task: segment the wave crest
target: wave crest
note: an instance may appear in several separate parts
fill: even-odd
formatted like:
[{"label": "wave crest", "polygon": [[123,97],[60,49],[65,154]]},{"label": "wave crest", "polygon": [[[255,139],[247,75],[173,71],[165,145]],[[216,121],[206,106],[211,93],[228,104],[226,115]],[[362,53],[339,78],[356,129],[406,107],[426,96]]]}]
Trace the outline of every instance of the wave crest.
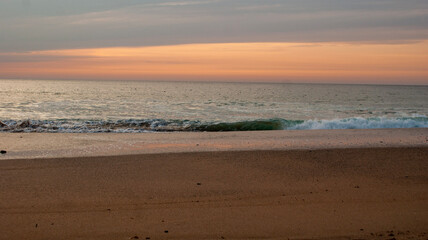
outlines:
[{"label": "wave crest", "polygon": [[286,129],[292,130],[325,129],[368,129],[391,128],[424,128],[428,127],[428,121],[427,117],[398,118],[362,118],[358,117],[356,118],[337,119],[327,120],[308,120],[294,126],[288,128]]},{"label": "wave crest", "polygon": [[242,131],[281,130],[301,130],[324,129],[362,129],[385,128],[428,128],[428,119],[425,115],[416,117],[398,118],[354,118],[323,120],[293,120],[277,119],[255,120],[235,122],[207,122],[184,120],[149,119],[139,120],[132,119],[126,120],[57,120],[53,121],[47,120],[26,120],[18,121],[10,120],[0,121],[0,132],[37,132],[60,133],[87,133],[106,132],[127,133],[150,132],[192,131],[203,132]]}]

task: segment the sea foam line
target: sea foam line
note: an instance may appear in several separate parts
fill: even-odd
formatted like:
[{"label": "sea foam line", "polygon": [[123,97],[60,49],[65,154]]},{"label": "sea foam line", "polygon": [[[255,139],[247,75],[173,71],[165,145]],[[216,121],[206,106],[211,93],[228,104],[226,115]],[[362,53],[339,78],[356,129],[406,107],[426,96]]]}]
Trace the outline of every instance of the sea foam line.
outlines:
[{"label": "sea foam line", "polygon": [[274,119],[241,121],[237,122],[209,122],[182,120],[147,119],[139,120],[134,119],[122,120],[26,120],[18,121],[10,120],[0,121],[0,132],[40,132],[63,133],[88,133],[107,132],[122,133],[160,132],[181,131],[190,132],[195,131],[200,132],[245,131],[276,130],[303,130],[326,129],[367,129],[390,128],[428,128],[428,119],[425,115],[415,117],[391,118],[382,117],[376,118],[365,118],[357,117],[353,118],[322,120],[287,120],[278,118]]},{"label": "sea foam line", "polygon": [[391,128],[428,128],[428,118],[425,116],[419,116],[421,117],[401,118],[388,118],[384,117],[376,118],[361,118],[361,117],[341,119],[323,120],[307,120],[302,123],[295,125],[296,126],[285,127],[285,129],[292,130],[304,130],[327,129],[368,129]]}]

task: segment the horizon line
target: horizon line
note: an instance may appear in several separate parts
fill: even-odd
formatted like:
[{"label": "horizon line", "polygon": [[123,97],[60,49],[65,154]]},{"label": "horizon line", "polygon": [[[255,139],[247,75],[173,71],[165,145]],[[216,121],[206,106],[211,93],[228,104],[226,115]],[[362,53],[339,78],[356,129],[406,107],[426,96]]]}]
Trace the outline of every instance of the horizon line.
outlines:
[{"label": "horizon line", "polygon": [[384,86],[419,86],[428,87],[428,83],[413,84],[409,84],[403,83],[404,84],[384,83],[354,83],[340,82],[342,83],[334,82],[315,82],[307,81],[309,82],[286,81],[242,81],[224,80],[226,81],[218,80],[211,81],[195,80],[165,80],[161,79],[157,80],[139,79],[67,79],[63,78],[53,79],[45,79],[23,78],[0,78],[0,81],[11,81],[15,80],[22,81],[81,81],[104,82],[141,82],[154,83],[158,82],[169,83],[202,83],[207,84],[211,83],[220,84],[224,83],[227,84],[285,84],[308,85],[355,85]]}]

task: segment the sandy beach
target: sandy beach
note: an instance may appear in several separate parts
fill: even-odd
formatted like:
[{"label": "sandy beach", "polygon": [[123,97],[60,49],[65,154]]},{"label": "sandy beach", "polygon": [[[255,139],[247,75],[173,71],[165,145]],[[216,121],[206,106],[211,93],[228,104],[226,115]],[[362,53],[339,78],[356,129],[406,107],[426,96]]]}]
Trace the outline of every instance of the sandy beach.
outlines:
[{"label": "sandy beach", "polygon": [[379,130],[291,131],[210,133],[116,134],[0,134],[0,148],[7,151],[0,159],[0,239],[219,239],[428,239],[428,129],[383,129]]}]

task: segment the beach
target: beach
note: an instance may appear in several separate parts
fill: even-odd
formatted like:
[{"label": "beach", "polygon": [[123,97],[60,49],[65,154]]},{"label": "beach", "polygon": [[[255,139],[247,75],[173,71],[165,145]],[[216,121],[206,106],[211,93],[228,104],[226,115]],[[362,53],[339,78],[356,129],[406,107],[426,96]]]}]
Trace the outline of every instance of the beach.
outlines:
[{"label": "beach", "polygon": [[428,239],[428,128],[414,129],[264,131],[256,132],[207,132],[122,134],[105,133],[95,134],[0,133],[0,148],[8,152],[0,156],[0,239],[215,239]]},{"label": "beach", "polygon": [[334,0],[323,3],[317,0],[258,1],[192,0],[176,1],[166,0],[40,1],[0,1],[0,63],[0,240],[215,240],[428,240],[428,63],[428,1]]}]

